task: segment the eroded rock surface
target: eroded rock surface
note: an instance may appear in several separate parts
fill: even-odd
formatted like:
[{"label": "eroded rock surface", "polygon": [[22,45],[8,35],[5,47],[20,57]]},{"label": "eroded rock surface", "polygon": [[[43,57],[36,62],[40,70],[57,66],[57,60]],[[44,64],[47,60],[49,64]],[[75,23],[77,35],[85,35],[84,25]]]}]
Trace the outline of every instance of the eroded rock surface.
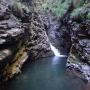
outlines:
[{"label": "eroded rock surface", "polygon": [[88,79],[86,80],[90,81],[90,65],[89,67],[90,63],[90,21],[88,20],[86,20],[81,23],[73,23],[72,28],[71,35],[72,43],[72,47],[70,53],[70,55],[68,59],[68,64],[67,64],[70,69],[73,69],[77,71],[81,72],[81,74],[82,74],[84,78],[82,79]]},{"label": "eroded rock surface", "polygon": [[53,54],[50,47],[50,42],[47,35],[43,24],[41,20],[39,15],[36,13],[34,13],[31,20],[31,25],[29,27],[30,40],[28,44],[28,48],[31,59],[36,59],[40,57],[46,57],[52,55],[53,55]]},{"label": "eroded rock surface", "polygon": [[20,10],[23,12],[18,12],[19,10],[15,8],[13,8],[13,6],[8,5],[8,1],[7,4],[4,2],[0,2],[0,81],[5,80],[5,81],[11,78],[15,75],[21,72],[20,70],[22,66],[28,58],[29,56],[29,60],[35,60],[42,57],[46,57],[52,55],[53,55],[52,50],[51,52],[49,41],[46,33],[45,30],[44,26],[37,13],[33,13],[32,17],[30,11],[27,11],[27,9],[21,7]]},{"label": "eroded rock surface", "polygon": [[[2,2],[0,4],[0,80],[1,80],[3,76],[3,71],[4,73],[5,69],[9,67],[9,64],[10,66],[13,61],[13,63],[17,61],[15,60],[14,59],[15,55],[22,46],[24,45],[26,38],[24,38],[25,34],[25,30],[26,29],[22,28],[22,23],[13,15],[8,7],[8,5]],[[17,60],[18,62],[18,59]]]}]

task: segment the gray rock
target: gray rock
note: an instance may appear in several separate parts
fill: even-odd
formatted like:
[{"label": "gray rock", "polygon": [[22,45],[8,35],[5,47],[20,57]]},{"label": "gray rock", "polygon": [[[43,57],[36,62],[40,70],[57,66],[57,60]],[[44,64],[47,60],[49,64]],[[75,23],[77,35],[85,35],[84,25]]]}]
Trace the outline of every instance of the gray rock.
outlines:
[{"label": "gray rock", "polygon": [[[71,37],[71,38],[73,45],[71,45],[75,48],[71,48],[70,55],[70,57],[68,59],[68,65],[67,63],[68,66],[76,71],[77,71],[77,67],[79,71],[79,72],[83,72],[80,74],[84,75],[84,79],[85,79],[89,81],[90,81],[90,65],[89,67],[90,63],[90,33],[89,35],[90,29],[90,22],[89,24],[90,21],[88,20],[85,21],[81,23],[76,23],[75,25],[75,22],[73,27],[72,28],[71,34],[72,32]],[[74,54],[74,57],[77,57],[75,58],[73,58],[73,57]],[[72,52],[73,51],[75,52]]]},{"label": "gray rock", "polygon": [[11,51],[7,49],[0,51],[0,62],[11,55]]},{"label": "gray rock", "polygon": [[43,24],[41,20],[40,19],[39,15],[36,13],[34,13],[32,18],[31,25],[29,27],[30,40],[28,44],[28,48],[30,56],[30,58],[34,60],[35,59],[37,59],[41,57],[46,57],[52,55],[53,55],[53,54],[50,47],[50,43],[47,35]]}]

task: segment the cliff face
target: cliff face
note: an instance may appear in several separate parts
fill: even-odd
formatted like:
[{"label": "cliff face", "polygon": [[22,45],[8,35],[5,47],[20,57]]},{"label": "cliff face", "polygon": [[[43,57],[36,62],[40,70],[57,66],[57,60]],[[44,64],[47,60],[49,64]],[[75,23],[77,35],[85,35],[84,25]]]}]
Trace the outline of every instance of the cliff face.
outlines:
[{"label": "cliff face", "polygon": [[[22,24],[11,12],[8,7],[5,3],[1,2],[0,5],[0,74],[2,78],[2,74],[5,69],[7,69],[7,67],[10,67],[8,66],[15,62],[15,64],[17,59],[18,61],[18,58],[23,56],[26,51],[25,51],[26,49],[24,44],[25,44],[26,39],[25,34],[25,30],[22,26]],[[23,49],[23,51],[21,52],[17,52],[21,49]],[[18,63],[14,66],[17,66],[19,69]],[[27,57],[27,52],[26,55],[23,59]],[[18,53],[18,56],[15,55]],[[23,60],[22,61],[23,63]]]},{"label": "cliff face", "polygon": [[53,54],[50,48],[48,37],[47,37],[44,26],[40,19],[38,14],[36,13],[32,13],[25,8],[20,8],[19,10],[17,6],[15,9],[15,6],[8,4],[4,2],[0,2],[0,81],[5,80],[7,80],[13,77],[14,75],[19,73],[22,66],[29,56],[29,60],[35,60],[42,57],[46,57],[51,55]]},{"label": "cliff face", "polygon": [[80,77],[84,79],[84,78],[88,80],[90,80],[90,66],[89,68],[90,62],[90,20],[85,20],[87,21],[84,21],[80,23],[76,23],[72,24],[72,29],[71,33],[72,45],[69,58],[68,59],[68,64],[67,64],[70,70],[71,69],[72,70],[73,69],[78,72],[81,73],[83,73],[81,74],[85,76]]},{"label": "cliff face", "polygon": [[51,48],[50,47],[50,43],[47,35],[43,24],[41,19],[40,18],[39,14],[35,13],[34,12],[31,20],[31,23],[29,27],[29,34],[30,36],[29,37],[30,41],[29,41],[27,46],[29,51],[30,58],[35,59],[42,57],[46,57],[47,56],[52,55]]}]

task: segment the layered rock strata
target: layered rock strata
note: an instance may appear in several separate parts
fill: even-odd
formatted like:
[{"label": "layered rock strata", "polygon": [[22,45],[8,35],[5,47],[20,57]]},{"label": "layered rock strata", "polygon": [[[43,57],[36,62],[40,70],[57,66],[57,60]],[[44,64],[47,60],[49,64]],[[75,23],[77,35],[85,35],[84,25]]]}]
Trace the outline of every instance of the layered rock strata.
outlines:
[{"label": "layered rock strata", "polygon": [[[11,78],[15,75],[21,72],[20,70],[22,66],[29,57],[29,61],[32,60],[34,60],[33,61],[42,57],[46,57],[52,55],[54,55],[53,54],[50,47],[48,38],[43,24],[39,17],[40,16],[36,13],[31,14],[29,10],[29,13],[25,8],[21,8],[22,12],[18,12],[19,10],[15,8],[12,7],[14,6],[11,6],[3,2],[1,2],[0,5],[0,81],[4,80],[5,81]],[[23,17],[22,15],[23,13]]]}]

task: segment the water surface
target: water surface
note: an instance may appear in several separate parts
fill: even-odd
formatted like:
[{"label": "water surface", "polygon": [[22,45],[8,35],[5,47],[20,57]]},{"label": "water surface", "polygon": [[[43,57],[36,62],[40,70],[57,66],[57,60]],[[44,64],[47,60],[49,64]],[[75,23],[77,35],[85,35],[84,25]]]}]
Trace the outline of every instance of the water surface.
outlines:
[{"label": "water surface", "polygon": [[17,77],[10,81],[4,86],[0,87],[0,90],[85,90],[84,85],[84,83],[80,79],[76,77],[70,76],[66,73],[66,59],[68,58],[64,57],[50,57],[48,58],[44,58],[31,63],[28,63],[23,69],[22,73]]}]

